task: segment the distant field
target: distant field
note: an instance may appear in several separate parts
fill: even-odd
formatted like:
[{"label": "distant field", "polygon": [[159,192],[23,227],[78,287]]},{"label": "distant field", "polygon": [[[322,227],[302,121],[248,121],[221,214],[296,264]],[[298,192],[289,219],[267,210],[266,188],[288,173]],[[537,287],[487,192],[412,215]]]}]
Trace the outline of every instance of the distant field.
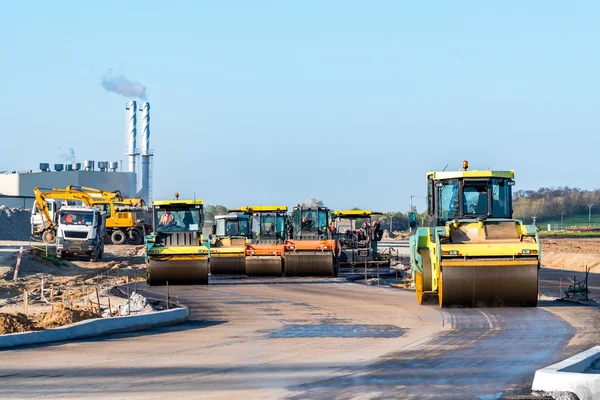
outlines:
[{"label": "distant field", "polygon": [[538,233],[541,238],[575,238],[573,239],[580,238],[600,238],[600,231],[583,232],[563,231],[551,231],[543,230]]},{"label": "distant field", "polygon": [[[588,221],[588,213],[569,216],[565,215],[562,225],[564,229],[570,226],[593,226],[600,229],[600,205],[599,203],[596,214],[593,207],[592,211],[591,222]],[[552,230],[557,230],[561,228],[561,220],[560,215],[556,218],[540,219],[536,219],[536,223],[540,228],[542,230],[548,230],[548,224],[551,224]],[[528,224],[532,223],[532,218],[527,218],[523,221]]]}]

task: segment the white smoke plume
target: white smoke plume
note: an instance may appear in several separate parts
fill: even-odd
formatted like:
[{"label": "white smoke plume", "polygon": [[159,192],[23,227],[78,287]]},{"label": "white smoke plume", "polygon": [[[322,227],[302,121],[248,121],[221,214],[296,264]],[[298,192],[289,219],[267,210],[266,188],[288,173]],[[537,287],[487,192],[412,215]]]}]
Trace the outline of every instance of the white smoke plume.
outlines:
[{"label": "white smoke plume", "polygon": [[76,162],[76,158],[75,153],[73,148],[69,148],[65,150],[60,146],[58,146],[57,149],[60,153],[59,158],[64,161],[68,163],[72,164]]},{"label": "white smoke plume", "polygon": [[118,94],[127,98],[138,98],[142,100],[147,100],[148,98],[146,91],[146,86],[136,81],[131,81],[122,75],[111,75],[111,70],[101,78],[101,85],[107,90]]}]

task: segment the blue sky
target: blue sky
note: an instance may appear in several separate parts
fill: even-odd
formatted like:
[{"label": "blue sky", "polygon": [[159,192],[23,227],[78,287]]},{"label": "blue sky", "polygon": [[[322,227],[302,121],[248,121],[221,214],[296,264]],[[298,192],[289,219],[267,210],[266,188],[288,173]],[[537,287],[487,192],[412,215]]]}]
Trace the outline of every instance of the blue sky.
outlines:
[{"label": "blue sky", "polygon": [[[317,196],[332,208],[360,207],[406,211],[410,194],[424,195],[426,170],[458,167],[467,158],[473,168],[515,169],[517,189],[565,185],[590,189],[597,188],[599,117],[600,3],[548,1],[461,2],[257,1],[176,1],[169,5],[160,1],[33,2],[4,4],[0,13],[0,77],[0,134],[4,140],[0,170],[35,169],[40,161],[60,163],[58,146],[74,148],[78,160],[124,160],[125,98],[103,90],[99,80],[109,69],[146,85],[152,108],[152,138],[155,198],[170,198],[175,191],[226,206],[281,203],[291,205]],[[425,201],[415,199],[421,210]]]}]

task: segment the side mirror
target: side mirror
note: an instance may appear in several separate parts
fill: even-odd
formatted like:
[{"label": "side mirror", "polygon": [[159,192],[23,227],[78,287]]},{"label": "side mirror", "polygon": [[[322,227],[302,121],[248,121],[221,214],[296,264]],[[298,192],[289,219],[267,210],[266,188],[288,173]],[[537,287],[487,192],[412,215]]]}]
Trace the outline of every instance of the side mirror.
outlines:
[{"label": "side mirror", "polygon": [[211,228],[211,232],[214,236],[216,233],[217,228],[216,224],[213,224]]}]

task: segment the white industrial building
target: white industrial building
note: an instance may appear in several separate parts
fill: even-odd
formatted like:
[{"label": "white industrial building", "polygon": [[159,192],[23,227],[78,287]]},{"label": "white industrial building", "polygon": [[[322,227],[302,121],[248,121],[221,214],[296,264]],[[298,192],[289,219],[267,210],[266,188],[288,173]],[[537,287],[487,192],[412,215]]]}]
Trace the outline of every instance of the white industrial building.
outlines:
[{"label": "white industrial building", "polygon": [[[137,149],[136,102],[132,101],[126,104],[126,145],[129,164],[128,172],[119,172],[119,162],[96,161],[87,160],[82,163],[64,164],[54,164],[54,169],[50,170],[50,163],[40,163],[39,170],[22,172],[0,173],[0,204],[9,207],[18,207],[31,208],[34,202],[33,191],[35,187],[42,189],[65,188],[69,185],[90,187],[108,191],[119,191],[128,197],[135,197],[144,199],[150,205],[152,193],[151,180],[152,152],[150,148],[150,103],[144,102],[141,106],[143,125],[141,149]],[[141,155],[141,165],[135,161]]]}]

